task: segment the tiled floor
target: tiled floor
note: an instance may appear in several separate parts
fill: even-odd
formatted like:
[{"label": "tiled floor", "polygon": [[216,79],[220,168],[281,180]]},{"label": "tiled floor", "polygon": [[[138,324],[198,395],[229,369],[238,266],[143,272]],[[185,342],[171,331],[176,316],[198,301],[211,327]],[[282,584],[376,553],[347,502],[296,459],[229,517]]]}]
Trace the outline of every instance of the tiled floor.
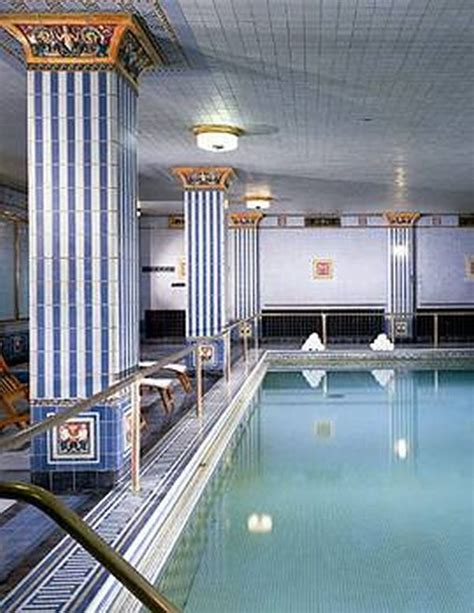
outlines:
[{"label": "tiled floor", "polygon": [[[206,394],[204,423],[198,421],[193,411],[184,412],[177,426],[165,434],[158,445],[153,448],[142,465],[142,489],[138,495],[131,491],[128,477],[122,484],[104,498],[86,517],[89,524],[107,541],[123,552],[131,545],[149,517],[157,508],[184,467],[190,460],[206,433],[213,425],[217,417],[227,406],[229,395],[227,388],[222,380]],[[90,556],[66,537],[56,548],[52,554],[46,556],[42,564],[29,574],[25,581],[10,593],[3,603],[3,611],[31,610],[45,607],[49,610],[59,610],[67,606],[69,610],[83,611],[92,595],[90,591],[106,578],[105,573],[98,572],[98,566]],[[241,364],[236,370],[232,382],[232,390],[237,393],[246,377],[246,371]],[[86,584],[89,592],[83,589]]]},{"label": "tiled floor", "polygon": [[[57,544],[64,534],[39,511],[14,501],[0,499],[0,595],[5,594],[46,554]],[[178,384],[175,389],[176,410],[170,415],[164,415],[158,394],[150,394],[143,398],[144,411],[147,422],[147,428],[142,440],[142,449],[145,454],[172,428],[193,405],[195,401],[194,394],[186,395]],[[29,481],[29,450],[27,446],[17,450],[0,453],[0,480],[17,481]],[[142,346],[142,359],[159,359],[183,348],[182,344],[149,343]],[[103,494],[90,492],[80,496],[69,496],[66,502],[82,515],[102,498]],[[205,377],[204,384],[207,390],[213,385],[215,378]],[[14,434],[15,428],[8,428],[2,435]],[[35,525],[34,533],[30,530],[31,525]],[[167,373],[166,377],[173,376]]]}]

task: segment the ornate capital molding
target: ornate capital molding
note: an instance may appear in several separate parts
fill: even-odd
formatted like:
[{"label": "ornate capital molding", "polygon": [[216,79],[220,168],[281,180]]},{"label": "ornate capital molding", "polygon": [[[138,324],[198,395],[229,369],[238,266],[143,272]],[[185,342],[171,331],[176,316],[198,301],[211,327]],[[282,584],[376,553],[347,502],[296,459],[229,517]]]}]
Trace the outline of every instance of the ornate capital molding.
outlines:
[{"label": "ornate capital molding", "polygon": [[235,174],[231,167],[176,167],[172,169],[172,173],[181,180],[184,189],[203,190],[227,190],[231,181]]},{"label": "ornate capital molding", "polygon": [[390,227],[412,227],[421,216],[419,212],[406,212],[386,211],[384,214],[384,218]]},{"label": "ornate capital molding", "polygon": [[237,212],[229,215],[229,227],[234,229],[257,228],[259,223],[262,219],[264,217],[262,213],[258,212]]},{"label": "ornate capital molding", "polygon": [[82,13],[49,14],[27,13],[23,14],[0,14],[0,25],[22,43],[28,69],[49,70],[92,70],[117,68],[136,85],[140,72],[163,62],[158,52],[137,20],[130,14],[92,14]]}]

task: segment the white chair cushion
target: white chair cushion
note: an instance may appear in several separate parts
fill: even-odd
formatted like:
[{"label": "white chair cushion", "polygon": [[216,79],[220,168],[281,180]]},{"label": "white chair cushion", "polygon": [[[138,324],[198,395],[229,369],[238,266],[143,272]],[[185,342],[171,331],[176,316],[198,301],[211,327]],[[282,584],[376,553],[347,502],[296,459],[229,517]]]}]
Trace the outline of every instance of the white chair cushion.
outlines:
[{"label": "white chair cushion", "polygon": [[187,372],[187,368],[186,365],[173,363],[169,363],[164,366],[164,369],[183,374]]},{"label": "white chair cushion", "polygon": [[157,363],[154,361],[147,360],[149,361],[140,361],[138,365],[139,365],[139,368],[147,368],[152,366]]},{"label": "white chair cushion", "polygon": [[174,381],[173,379],[157,378],[145,378],[141,380],[140,384],[145,386],[154,387],[162,389],[167,389],[173,386]]}]

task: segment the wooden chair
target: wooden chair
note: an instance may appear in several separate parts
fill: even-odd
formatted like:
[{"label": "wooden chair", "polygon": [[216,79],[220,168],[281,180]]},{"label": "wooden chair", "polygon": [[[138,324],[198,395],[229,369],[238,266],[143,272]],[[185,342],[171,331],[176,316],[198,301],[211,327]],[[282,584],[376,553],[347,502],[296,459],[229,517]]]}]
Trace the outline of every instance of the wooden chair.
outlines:
[{"label": "wooden chair", "polygon": [[[168,363],[162,369],[171,372],[173,372],[176,376],[186,394],[192,392],[192,384],[191,379],[187,371],[187,367],[183,364],[173,363]],[[139,363],[139,367],[142,368],[150,367],[156,363],[155,361],[143,361]]]},{"label": "wooden chair", "polygon": [[144,378],[140,385],[141,389],[147,389],[152,391],[157,390],[160,396],[165,413],[168,415],[173,411],[175,406],[174,402],[173,385],[173,379],[155,378]]},{"label": "wooden chair", "polygon": [[29,422],[29,412],[19,412],[17,408],[16,403],[21,400],[28,401],[28,385],[20,382],[13,372],[10,369],[2,355],[0,355],[0,431],[4,428],[10,425],[15,425],[19,428],[23,428],[27,426]]}]

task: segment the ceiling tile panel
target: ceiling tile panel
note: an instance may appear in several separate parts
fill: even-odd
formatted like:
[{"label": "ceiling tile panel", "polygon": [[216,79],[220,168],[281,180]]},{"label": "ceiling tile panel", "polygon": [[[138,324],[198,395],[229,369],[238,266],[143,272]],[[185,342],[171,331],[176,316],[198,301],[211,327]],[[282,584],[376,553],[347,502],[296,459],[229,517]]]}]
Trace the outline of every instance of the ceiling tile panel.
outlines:
[{"label": "ceiling tile panel", "polygon": [[[474,99],[473,2],[464,0],[228,0],[105,1],[99,0],[13,2],[4,0],[0,2],[0,11],[132,10],[142,16],[168,57],[168,68],[143,77],[140,95],[140,148],[141,198],[159,202],[179,199],[179,189],[167,171],[172,165],[218,163],[235,165],[241,180],[234,189],[236,193],[264,184],[281,199],[281,210],[378,210],[394,207],[441,211],[473,209]],[[0,38],[0,79],[0,174],[17,181],[25,181],[25,115],[23,69],[15,56],[15,48],[4,38]],[[197,123],[231,123],[247,130],[236,152],[215,156],[196,149],[190,128]],[[400,190],[394,182],[399,167],[405,171],[406,185]]]}]

